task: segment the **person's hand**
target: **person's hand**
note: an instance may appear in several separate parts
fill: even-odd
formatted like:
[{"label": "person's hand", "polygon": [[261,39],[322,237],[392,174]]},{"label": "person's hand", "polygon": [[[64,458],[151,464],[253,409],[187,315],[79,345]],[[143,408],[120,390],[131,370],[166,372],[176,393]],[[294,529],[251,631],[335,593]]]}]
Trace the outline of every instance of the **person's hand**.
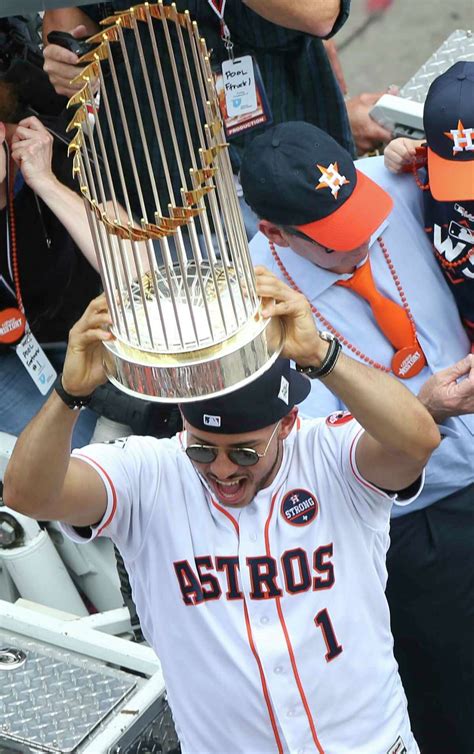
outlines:
[{"label": "person's hand", "polygon": [[410,165],[416,157],[416,149],[423,144],[423,140],[417,140],[401,137],[393,140],[385,147],[384,154],[384,164],[387,169],[396,174],[404,172],[405,168]]},{"label": "person's hand", "polygon": [[262,314],[264,318],[278,317],[282,319],[284,327],[284,343],[281,356],[287,358],[292,359],[301,366],[319,366],[325,356],[328,346],[318,335],[309,303],[304,295],[292,289],[280,280],[262,265],[255,268],[257,294],[262,298]]},{"label": "person's hand", "polygon": [[[79,74],[80,70],[76,67],[79,60],[78,56],[69,50],[58,45],[52,44],[48,44],[44,49],[44,63],[43,67],[48,76],[51,83],[57,94],[71,98],[84,84],[80,82],[71,85],[71,81]],[[79,39],[87,36],[87,30],[85,26],[79,25],[69,32],[74,38]]]},{"label": "person's hand", "polygon": [[68,346],[62,373],[62,383],[65,391],[76,396],[83,396],[91,394],[98,386],[106,382],[107,377],[104,368],[102,342],[115,339],[109,328],[112,323],[104,293],[91,301],[84,314],[72,328],[69,334]]},{"label": "person's hand", "polygon": [[350,122],[353,137],[359,154],[361,155],[389,142],[392,137],[392,133],[377,123],[369,114],[372,108],[384,93],[383,91],[378,93],[365,93],[352,97],[346,101],[346,105]]},{"label": "person's hand", "polygon": [[470,354],[451,366],[432,375],[421,388],[418,397],[438,423],[442,423],[448,417],[474,413],[474,354]]},{"label": "person's hand", "polygon": [[36,117],[32,116],[20,121],[11,141],[11,156],[20,170],[27,185],[34,191],[38,193],[45,187],[46,183],[55,179],[51,169],[53,137]]}]

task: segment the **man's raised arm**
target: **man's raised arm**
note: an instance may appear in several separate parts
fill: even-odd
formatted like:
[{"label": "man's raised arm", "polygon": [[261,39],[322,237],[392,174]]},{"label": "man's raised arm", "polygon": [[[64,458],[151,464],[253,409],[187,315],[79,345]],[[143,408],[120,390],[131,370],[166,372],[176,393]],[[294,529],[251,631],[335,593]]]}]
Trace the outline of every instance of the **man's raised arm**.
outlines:
[{"label": "man's raised arm", "polygon": [[[54,391],[36,416],[27,426],[18,439],[5,473],[3,499],[7,506],[33,518],[64,521],[77,526],[89,526],[98,522],[103,516],[107,504],[106,490],[100,477],[90,466],[70,457],[72,432],[79,412],[69,408]],[[71,329],[62,380],[63,389],[72,396],[87,396],[106,380],[102,362],[102,342],[113,337],[107,328],[111,322],[104,295],[93,300],[82,317]]]},{"label": "man's raised arm", "polygon": [[339,16],[341,7],[341,0],[310,0],[291,2],[287,0],[243,0],[244,4],[256,13],[272,23],[288,28],[304,32],[322,38],[330,35]]},{"label": "man's raised arm", "polygon": [[[431,454],[440,443],[440,434],[433,419],[419,400],[397,380],[377,369],[368,367],[340,353],[334,369],[321,379],[325,385],[340,398],[365,431],[357,445],[356,458],[359,471],[365,479],[382,489],[397,491],[407,488],[419,477]],[[328,350],[328,343],[319,337],[309,304],[304,296],[290,288],[263,267],[256,267],[258,294],[267,299],[263,312],[265,316],[282,316],[285,327],[285,344],[281,355],[294,360],[301,367],[320,367]]]}]

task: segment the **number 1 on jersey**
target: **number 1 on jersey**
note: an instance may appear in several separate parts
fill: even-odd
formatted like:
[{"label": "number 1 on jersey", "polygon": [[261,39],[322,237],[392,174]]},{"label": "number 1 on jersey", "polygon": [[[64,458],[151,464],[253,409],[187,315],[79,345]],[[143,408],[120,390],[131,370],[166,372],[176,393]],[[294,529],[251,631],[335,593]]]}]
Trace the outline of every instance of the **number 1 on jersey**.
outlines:
[{"label": "number 1 on jersey", "polygon": [[314,621],[317,627],[321,629],[328,650],[325,656],[326,661],[329,662],[337,657],[343,650],[342,646],[338,643],[327,609],[323,609],[315,616]]}]

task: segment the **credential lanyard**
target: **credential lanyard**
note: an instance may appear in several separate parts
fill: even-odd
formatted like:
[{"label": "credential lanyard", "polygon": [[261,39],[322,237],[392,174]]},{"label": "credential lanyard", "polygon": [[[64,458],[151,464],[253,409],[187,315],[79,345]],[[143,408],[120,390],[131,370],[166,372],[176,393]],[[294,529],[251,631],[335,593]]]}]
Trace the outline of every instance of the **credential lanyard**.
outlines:
[{"label": "credential lanyard", "polygon": [[228,54],[228,59],[233,60],[234,59],[233,48],[230,31],[224,20],[224,16],[226,0],[207,0],[209,5],[218,17],[220,21],[221,37]]},{"label": "credential lanyard", "polygon": [[[26,319],[21,293],[18,266],[18,260],[16,242],[16,231],[14,207],[13,162],[9,155],[7,179],[7,231],[6,235],[7,243],[7,257],[9,270],[14,286],[14,291],[18,308],[9,307],[0,312],[0,340],[3,344],[13,346],[17,355],[42,395],[46,395],[50,389],[56,378],[56,372],[40,345],[31,331]],[[7,282],[3,281],[8,288]]]}]

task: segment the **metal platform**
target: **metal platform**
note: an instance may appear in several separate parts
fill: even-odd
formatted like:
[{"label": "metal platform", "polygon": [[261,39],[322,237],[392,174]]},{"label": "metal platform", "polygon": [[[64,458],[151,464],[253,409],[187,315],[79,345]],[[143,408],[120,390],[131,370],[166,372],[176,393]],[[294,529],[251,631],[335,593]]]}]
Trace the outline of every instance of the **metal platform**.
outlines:
[{"label": "metal platform", "polygon": [[401,89],[398,96],[384,94],[377,102],[371,112],[371,117],[393,132],[394,136],[408,136],[414,138],[423,138],[423,106],[429,88],[433,80],[443,73],[455,63],[461,60],[474,61],[474,34],[469,30],[455,30],[436,51],[419,69]]},{"label": "metal platform", "polygon": [[88,658],[17,635],[0,630],[0,715],[2,735],[7,735],[10,741],[41,748],[44,752],[76,752],[79,745],[137,685],[130,675],[106,667]]},{"label": "metal platform", "polygon": [[123,754],[179,754],[180,748],[167,702],[160,663],[150,648],[113,634],[127,634],[130,630],[129,614],[125,608],[78,619],[62,619],[51,614],[0,601],[0,754]]},{"label": "metal platform", "polygon": [[423,103],[431,83],[455,63],[460,60],[469,61],[474,61],[474,34],[469,30],[455,30],[443,43],[439,48],[420,68],[414,75],[400,90],[400,97]]}]

